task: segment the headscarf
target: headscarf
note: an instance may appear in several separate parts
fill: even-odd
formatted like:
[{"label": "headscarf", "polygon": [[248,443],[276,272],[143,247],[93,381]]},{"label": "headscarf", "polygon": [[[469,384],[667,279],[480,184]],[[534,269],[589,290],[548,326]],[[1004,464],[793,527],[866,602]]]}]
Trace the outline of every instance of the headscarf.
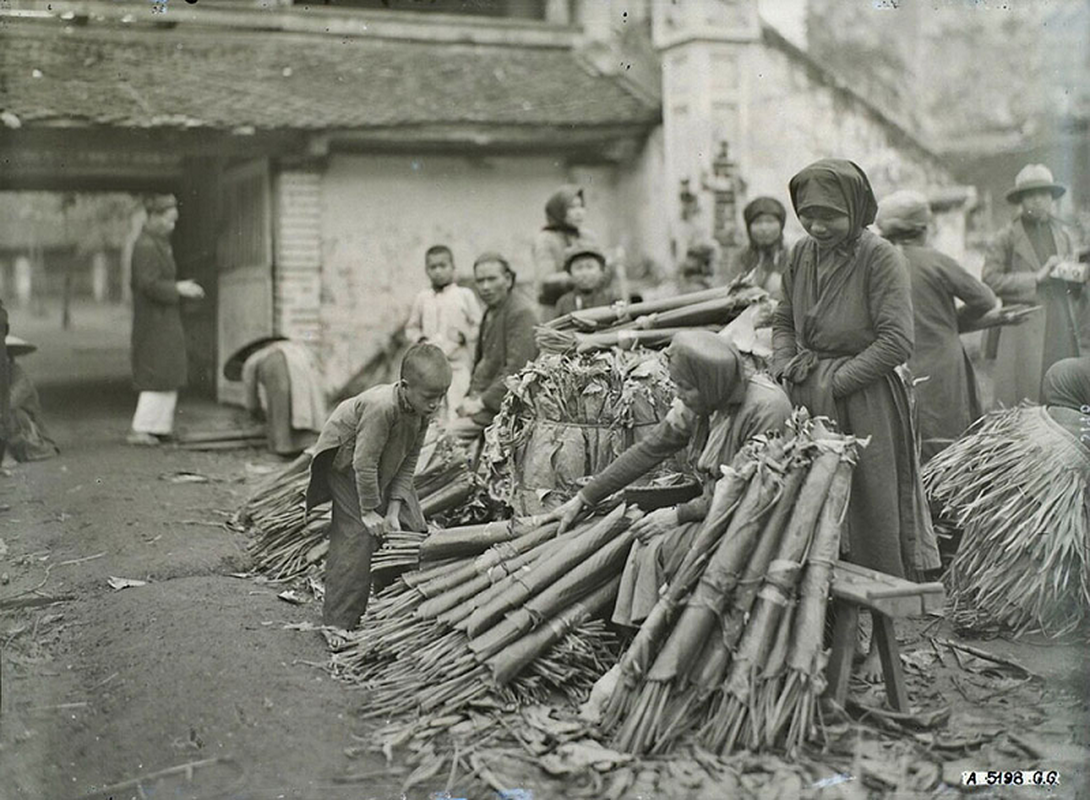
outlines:
[{"label": "headscarf", "polygon": [[1090,356],[1063,359],[1053,364],[1047,371],[1043,380],[1043,403],[1047,406],[1057,406],[1081,411],[1084,406],[1090,405]]},{"label": "headscarf", "polygon": [[777,217],[782,227],[786,220],[786,211],[783,205],[777,200],[771,197],[762,196],[756,198],[745,206],[743,213],[745,223],[748,228],[759,215],[766,214]]},{"label": "headscarf", "polygon": [[853,162],[841,159],[822,159],[809,165],[794,176],[789,183],[789,191],[796,214],[812,206],[831,208],[848,216],[850,224],[848,242],[856,239],[866,227],[874,221],[877,210],[877,202],[865,172]]},{"label": "headscarf", "polygon": [[[757,284],[763,286],[769,272],[777,271],[777,254],[784,249],[783,227],[786,220],[786,210],[779,201],[771,197],[762,196],[755,199],[746,205],[743,211],[743,216],[747,230],[749,244],[738,256],[742,273],[747,273],[759,267],[763,267],[755,277]],[[766,248],[759,248],[748,233],[750,227],[757,218],[764,214],[772,215],[779,220],[781,228],[780,237]]]},{"label": "headscarf", "polygon": [[573,185],[566,185],[557,190],[547,201],[545,208],[547,223],[544,227],[545,230],[555,230],[578,236],[579,230],[566,222],[567,211],[577,197],[585,203],[583,188]]},{"label": "headscarf", "polygon": [[922,193],[911,190],[900,190],[886,197],[880,204],[876,217],[876,224],[885,238],[912,236],[926,230],[931,219],[930,203]]},{"label": "headscarf", "polygon": [[709,409],[720,409],[736,397],[744,386],[744,374],[742,360],[734,345],[709,330],[680,331],[675,335],[668,349],[669,366],[671,374],[697,389]]}]

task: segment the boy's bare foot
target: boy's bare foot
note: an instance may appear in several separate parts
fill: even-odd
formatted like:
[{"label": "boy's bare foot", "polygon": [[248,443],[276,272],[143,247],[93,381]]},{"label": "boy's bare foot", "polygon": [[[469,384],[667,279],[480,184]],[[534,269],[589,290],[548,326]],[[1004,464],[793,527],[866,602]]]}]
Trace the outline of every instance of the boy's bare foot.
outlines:
[{"label": "boy's bare foot", "polygon": [[870,651],[856,669],[856,676],[867,683],[873,684],[881,681],[883,676],[881,663],[877,649],[872,647]]}]

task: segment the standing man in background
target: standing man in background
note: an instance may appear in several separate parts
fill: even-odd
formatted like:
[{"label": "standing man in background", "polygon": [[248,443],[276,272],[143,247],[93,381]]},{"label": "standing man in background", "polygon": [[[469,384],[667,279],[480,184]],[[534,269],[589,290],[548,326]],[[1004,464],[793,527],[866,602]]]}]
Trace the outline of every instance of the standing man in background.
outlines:
[{"label": "standing man in background", "polygon": [[474,265],[477,292],[487,308],[482,321],[468,396],[457,409],[459,417],[451,424],[452,432],[464,441],[476,441],[498,412],[507,392],[505,381],[538,355],[534,337],[534,326],[539,322],[532,303],[519,292],[515,292],[516,274],[506,259],[498,253],[488,252],[479,256]]},{"label": "standing man in background", "polygon": [[982,280],[1007,304],[1042,305],[1043,309],[1018,328],[992,329],[985,334],[985,354],[994,360],[995,400],[1010,408],[1026,399],[1039,403],[1043,375],[1052,364],[1061,359],[1090,353],[1090,286],[1060,279],[1054,273],[1061,262],[1074,260],[1073,242],[1061,222],[1052,214],[1054,201],[1065,193],[1065,187],[1054,182],[1051,171],[1044,165],[1030,164],[1017,174],[1014,188],[1007,193],[1007,201],[1020,207],[1019,214],[998,233],[988,248],[982,272]]},{"label": "standing man in background", "polygon": [[203,288],[192,280],[177,280],[177,272],[170,241],[178,216],[177,202],[172,194],[156,194],[146,198],[144,202],[147,218],[132,251],[131,282],[133,300],[132,359],[134,388],[140,393],[127,442],[134,445],[158,445],[161,437],[172,435],[178,392],[187,382],[187,361],[180,306],[183,299],[201,300],[204,296]]},{"label": "standing man in background", "polygon": [[452,251],[445,245],[433,245],[425,253],[425,271],[432,286],[419,292],[414,301],[405,330],[406,338],[410,345],[426,341],[439,347],[447,358],[452,370],[452,379],[446,399],[446,412],[444,422],[453,421],[457,409],[468,393],[477,341],[482,315],[481,307],[473,291],[455,283],[455,269]]}]

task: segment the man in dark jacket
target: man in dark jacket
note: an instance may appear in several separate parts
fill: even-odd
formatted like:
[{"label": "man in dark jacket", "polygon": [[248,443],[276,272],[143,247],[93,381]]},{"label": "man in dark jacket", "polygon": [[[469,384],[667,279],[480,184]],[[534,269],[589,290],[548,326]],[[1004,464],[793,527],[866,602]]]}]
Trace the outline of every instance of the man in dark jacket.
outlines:
[{"label": "man in dark jacket", "polygon": [[452,431],[461,438],[472,441],[489,425],[499,410],[506,392],[505,379],[517,372],[538,354],[534,338],[534,327],[538,321],[533,305],[519,294],[513,292],[516,276],[506,259],[498,253],[485,253],[475,261],[474,270],[477,291],[486,307],[478,340],[469,393],[458,409],[459,418],[452,423]]},{"label": "man in dark jacket", "polygon": [[169,436],[172,432],[178,390],[186,384],[187,370],[185,343],[180,310],[182,298],[198,300],[204,297],[204,290],[192,280],[177,280],[177,272],[170,241],[178,216],[177,202],[173,196],[159,194],[144,199],[147,219],[134,246],[131,263],[131,282],[133,298],[132,359],[134,387],[140,394],[127,442],[136,445],[157,445],[161,436]]}]

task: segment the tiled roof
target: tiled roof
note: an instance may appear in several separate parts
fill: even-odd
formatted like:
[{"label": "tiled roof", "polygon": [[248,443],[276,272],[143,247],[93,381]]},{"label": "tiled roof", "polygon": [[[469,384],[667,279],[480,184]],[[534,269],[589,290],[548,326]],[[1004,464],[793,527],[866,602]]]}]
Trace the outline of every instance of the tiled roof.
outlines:
[{"label": "tiled roof", "polygon": [[595,74],[566,48],[462,44],[319,35],[92,25],[83,27],[9,20],[0,25],[0,108],[24,124],[72,122],[127,128],[300,129],[317,130],[403,126],[476,124],[579,127],[654,123],[660,110],[635,95],[618,80]]}]

